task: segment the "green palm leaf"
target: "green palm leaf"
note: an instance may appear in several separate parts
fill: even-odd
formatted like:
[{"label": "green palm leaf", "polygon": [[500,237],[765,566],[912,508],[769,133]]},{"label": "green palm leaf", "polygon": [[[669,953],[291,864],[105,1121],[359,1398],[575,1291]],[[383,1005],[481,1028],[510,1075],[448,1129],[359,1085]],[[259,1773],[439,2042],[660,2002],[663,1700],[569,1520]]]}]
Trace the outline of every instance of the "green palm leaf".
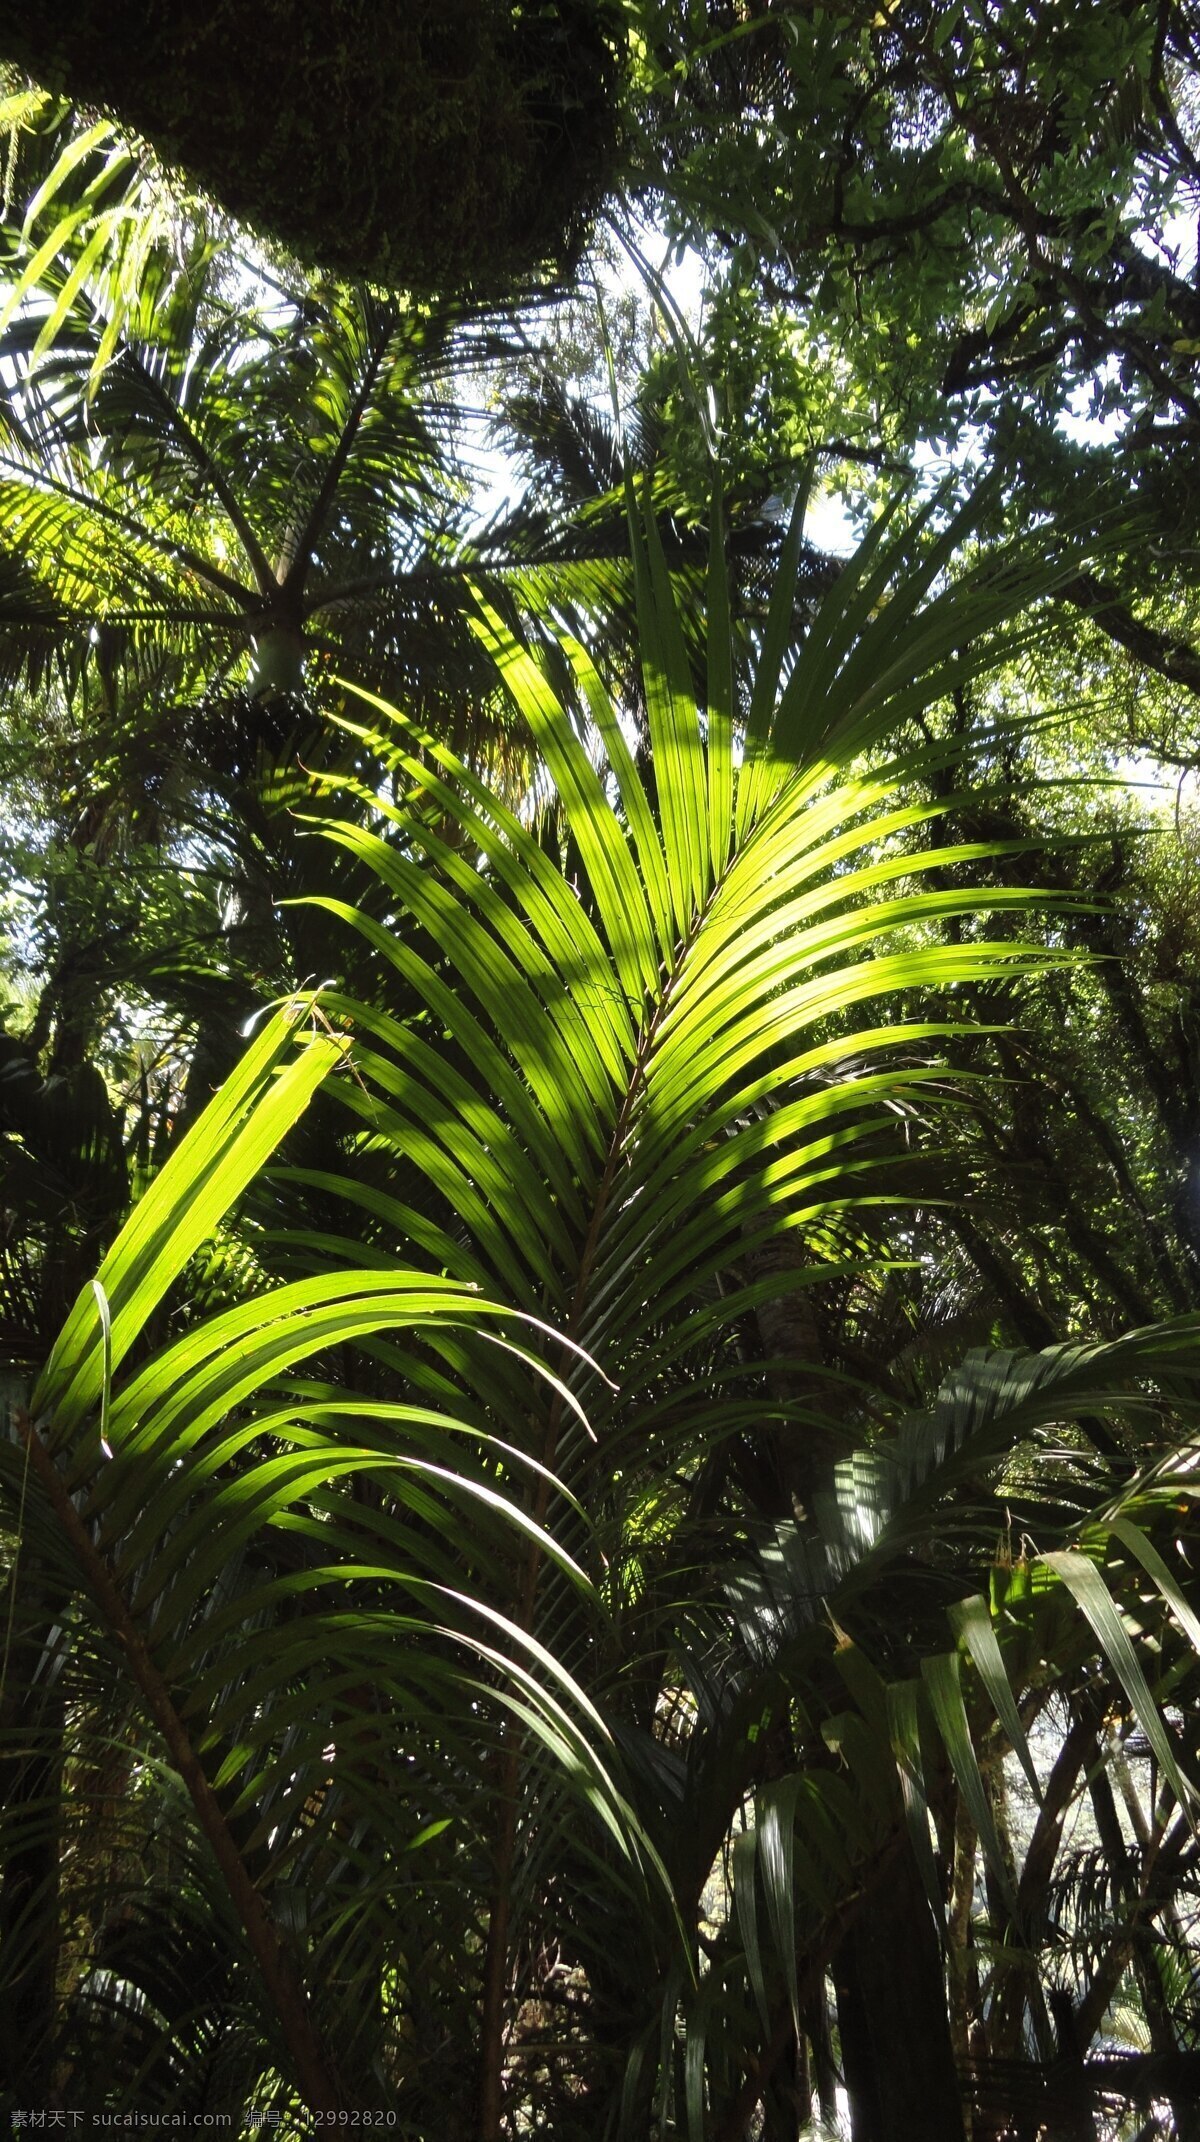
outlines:
[{"label": "green palm leaf", "polygon": [[[330,832],[364,872],[362,897],[322,900],[371,950],[381,979],[373,1002],[335,1001],[362,1037],[354,1080],[338,1080],[354,1167],[343,1193],[389,1256],[423,1253],[438,1271],[478,1273],[490,1294],[550,1321],[583,1351],[561,1359],[561,1379],[585,1409],[599,1444],[574,1433],[562,1402],[517,1381],[505,1405],[527,1422],[527,1446],[605,1519],[600,1538],[618,1553],[620,1515],[648,1464],[697,1467],[718,1438],[748,1433],[764,1412],[758,1369],[736,1366],[738,1337],[766,1301],[815,1284],[845,1263],[847,1216],[902,1199],[905,1123],[919,1118],[959,1023],[943,1014],[948,992],[964,981],[1019,974],[1058,958],[1011,935],[1011,920],[1039,904],[1034,891],[931,890],[921,882],[937,859],[917,844],[933,813],[911,790],[938,750],[922,740],[868,776],[856,762],[988,652],[988,636],[1038,591],[1037,575],[1017,559],[939,585],[954,534],[913,563],[915,535],[875,536],[787,669],[791,590],[782,591],[763,642],[746,738],[734,732],[732,628],[714,564],[708,636],[711,708],[699,703],[661,550],[651,525],[638,534],[636,556],[647,737],[640,757],[595,671],[575,643],[564,648],[591,728],[585,738],[538,660],[484,603],[477,628],[544,760],[573,852],[568,885],[531,829],[438,740],[376,700],[371,747],[390,766],[398,801]],[[565,1601],[540,1545],[531,1541],[504,1609],[583,1657],[595,1622]],[[492,1947],[516,1927],[540,1857],[534,1794],[498,1852]],[[529,1490],[529,1514],[583,1561],[614,1605],[621,1593],[570,1504],[544,1481]],[[780,1413],[815,1488],[821,1439],[805,1461],[806,1409]],[[572,1929],[589,1969],[603,1973],[603,1920]],[[508,1736],[510,1790],[534,1788],[520,1731]],[[793,1235],[803,1247],[791,1265],[759,1270],[755,1256]],[[498,2012],[485,2013],[485,2064],[496,2059]],[[935,1016],[912,1015],[921,994],[935,997]],[[712,1850],[734,1808],[722,1797]],[[955,942],[940,934],[949,916],[964,924]]]},{"label": "green palm leaf", "polygon": [[[495,1323],[504,1358],[536,1381],[542,1370],[510,1317],[455,1282],[379,1267],[317,1276],[258,1295],[188,1329],[138,1362],[159,1304],[345,1051],[319,1031],[294,1044],[308,1007],[297,1003],[271,1019],[134,1212],[69,1320],[33,1393],[23,1444],[0,1449],[0,1488],[25,1550],[15,1569],[25,1619],[45,1596],[81,1596],[83,1629],[50,1637],[55,1676],[77,1681],[95,1644],[124,1675],[186,1789],[258,1977],[265,2032],[311,2105],[335,2109],[343,2094],[318,2016],[322,1964],[352,1895],[369,1915],[421,1824],[390,1800],[385,1774],[405,1736],[424,1731],[479,1793],[499,1720],[512,1717],[563,1788],[591,1807],[622,1855],[637,1827],[622,1799],[613,1749],[595,1706],[547,1646],[489,1603],[517,1542],[546,1556],[570,1589],[589,1596],[590,1580],[513,1492],[531,1468],[523,1454],[430,1404],[351,1397],[319,1369],[384,1332],[403,1350],[435,1339],[454,1358],[457,1338]],[[322,1873],[324,1919],[298,1947],[277,1918],[276,1895],[330,1856],[344,1831],[357,1840],[341,1879],[351,1886],[341,1907],[331,1864]],[[10,1849],[25,1849],[45,1811],[27,1796],[9,1827]]]}]

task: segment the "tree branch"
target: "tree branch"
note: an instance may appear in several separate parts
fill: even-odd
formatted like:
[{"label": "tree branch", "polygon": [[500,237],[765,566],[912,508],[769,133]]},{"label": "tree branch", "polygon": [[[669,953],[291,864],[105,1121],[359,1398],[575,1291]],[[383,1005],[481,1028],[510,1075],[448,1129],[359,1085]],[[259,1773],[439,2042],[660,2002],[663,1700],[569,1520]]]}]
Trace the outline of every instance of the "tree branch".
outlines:
[{"label": "tree branch", "polygon": [[1095,624],[1147,668],[1200,696],[1200,654],[1190,643],[1164,633],[1135,616],[1122,592],[1090,573],[1080,573],[1060,590],[1061,597],[1091,617]]}]

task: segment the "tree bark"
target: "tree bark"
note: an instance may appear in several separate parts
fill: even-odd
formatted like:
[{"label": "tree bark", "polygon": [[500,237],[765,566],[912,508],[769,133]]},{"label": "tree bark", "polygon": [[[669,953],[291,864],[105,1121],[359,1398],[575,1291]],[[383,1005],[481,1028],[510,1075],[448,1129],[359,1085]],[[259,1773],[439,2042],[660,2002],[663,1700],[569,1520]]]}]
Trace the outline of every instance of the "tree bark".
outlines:
[{"label": "tree bark", "polygon": [[952,2046],[942,1960],[930,1911],[911,1850],[898,1851],[840,1946],[833,1965],[844,2075],[851,2111],[853,2142],[964,2142],[964,2113]]}]

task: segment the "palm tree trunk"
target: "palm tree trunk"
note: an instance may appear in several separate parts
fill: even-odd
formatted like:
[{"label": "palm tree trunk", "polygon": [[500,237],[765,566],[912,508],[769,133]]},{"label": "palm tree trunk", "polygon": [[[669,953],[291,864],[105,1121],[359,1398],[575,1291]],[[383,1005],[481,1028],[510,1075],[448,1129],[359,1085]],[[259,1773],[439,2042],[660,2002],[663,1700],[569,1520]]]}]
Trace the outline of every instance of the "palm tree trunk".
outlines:
[{"label": "palm tree trunk", "polygon": [[956,1812],[954,1843],[954,1862],[948,1932],[949,2021],[955,2056],[960,2072],[965,2072],[971,2053],[971,2032],[978,2016],[978,1979],[971,1953],[971,1918],[976,1876],[977,1832],[964,1800],[959,1796]]},{"label": "palm tree trunk", "polygon": [[894,1856],[838,1949],[833,1966],[844,2075],[851,2111],[853,2142],[964,2142],[963,2109],[951,2038],[942,1963],[930,1910],[912,1853],[905,1849]]},{"label": "palm tree trunk", "polygon": [[829,2128],[834,2126],[838,2113],[836,2075],[830,2035],[829,2006],[824,1986],[822,1985],[807,2013],[805,2020],[811,2048],[811,2064],[821,2123]]}]

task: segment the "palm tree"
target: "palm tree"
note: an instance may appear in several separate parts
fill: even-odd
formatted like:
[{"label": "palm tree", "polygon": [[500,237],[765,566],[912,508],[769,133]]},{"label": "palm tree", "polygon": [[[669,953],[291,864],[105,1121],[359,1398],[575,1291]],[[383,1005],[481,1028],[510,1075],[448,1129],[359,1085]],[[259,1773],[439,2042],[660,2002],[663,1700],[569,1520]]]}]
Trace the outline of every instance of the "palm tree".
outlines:
[{"label": "palm tree", "polygon": [[[106,142],[67,149],[81,219],[44,237],[33,210],[6,350],[3,608],[10,675],[39,690],[56,670],[121,772],[63,835],[94,859],[105,813],[205,840],[225,805],[245,934],[239,1014],[313,968],[342,976],[320,1011],[356,1039],[267,1180],[248,1180],[333,1050],[321,1029],[291,1069],[279,1028],[202,1115],[219,1050],[199,1053],[184,1110],[201,1118],[69,1317],[3,1472],[15,1554],[6,1655],[8,2053],[40,2087],[53,2062],[91,2102],[391,2104],[417,2135],[497,2135],[536,2115],[558,2135],[743,2134],[757,2107],[776,2136],[832,2083],[828,1970],[858,2142],[957,2128],[968,2061],[982,2118],[1057,2089],[1084,2118],[1084,2050],[1127,1971],[1166,2060],[1181,2055],[1188,1944],[1163,1881],[1183,1878],[1196,1755],[1181,1719],[1194,1688],[1187,1551],[1165,1522],[1191,1484],[1171,1445],[1193,1404],[1191,1321],[1090,1354],[970,1360],[933,1401],[952,1336],[898,1368],[895,1326],[925,1299],[893,1266],[930,1255],[921,1216],[962,1182],[936,1151],[963,1115],[978,1026],[1010,1021],[1018,979],[1055,963],[1013,933],[1037,904],[1013,862],[978,875],[995,832],[945,832],[963,801],[962,740],[920,730],[926,711],[996,659],[1049,579],[1012,553],[950,578],[963,532],[877,529],[857,561],[822,590],[795,518],[769,596],[738,606],[727,548],[648,521],[634,536],[639,662],[594,630],[630,609],[616,532],[640,448],[553,395],[515,410],[537,469],[534,510],[471,539],[442,387],[485,322],[289,280],[251,308],[200,224],[181,266],[151,247],[131,269],[104,208]],[[1064,1749],[1021,1865],[1010,1847],[1003,1750],[1024,1751],[1030,1710],[1061,1717]],[[1119,1851],[1097,1770],[1100,1750],[1135,1731],[1159,1773],[1139,1857]],[[28,1049],[4,1087],[6,1143],[45,1185],[55,1117]],[[1062,1853],[1061,1808],[1082,1779],[1106,1829],[1104,1909]],[[99,1223],[78,1228],[65,1298],[116,1223],[136,1155],[119,1135],[82,1144],[118,1180]],[[54,976],[51,1076],[88,1069],[79,1009],[96,969]],[[538,818],[478,728],[502,703],[551,804]],[[402,703],[400,717],[336,694],[321,730],[301,690],[335,665]],[[904,2007],[880,2049],[880,1968],[905,1941]],[[908,2043],[922,2050],[888,2107],[870,2077]],[[200,1001],[190,936],[168,985],[189,1017]],[[707,570],[705,629],[676,597]],[[278,893],[318,895],[277,919]]]},{"label": "palm tree", "polygon": [[[452,1455],[463,1426],[427,1403],[357,1402],[320,1374],[343,1346],[384,1331],[455,1353],[462,1327],[495,1314],[454,1284],[372,1265],[249,1295],[152,1346],[171,1290],[193,1255],[344,1053],[344,1044],[304,1023],[309,1006],[295,1002],[271,1020],[142,1200],[76,1304],[0,1455],[13,1539],[5,1689],[6,1843],[0,1915],[4,1938],[6,2075],[27,2096],[63,2073],[97,2107],[115,2084],[195,2099],[214,2083],[247,2089],[273,2060],[314,2109],[336,2110],[346,2097],[347,2014],[330,2007],[330,1982],[351,1999],[361,1980],[344,1918],[347,1904],[373,1932],[389,1926],[386,1867],[392,1849],[415,1852],[447,1826],[452,1793],[443,1788],[424,1826],[399,1820],[384,1770],[413,1735],[447,1750],[486,1737],[490,1701],[468,1659],[495,1667],[497,1622],[445,1579],[471,1580],[452,1543],[466,1516],[484,1563],[503,1550],[506,1524],[527,1542],[536,1531],[486,1483],[486,1464]],[[143,1854],[147,1896],[106,1898],[87,1956],[70,1960],[75,2012],[66,2033],[54,2010],[55,1965],[81,1896],[61,1801],[63,1763],[75,1788],[106,1763],[112,1792],[132,1791],[141,1764],[168,1762],[165,1805]],[[534,1658],[506,1676],[528,1726],[567,1762],[567,1784],[613,1816],[620,1804],[590,1739],[599,1722],[559,1668]],[[169,1929],[182,1973],[173,1997],[151,1957],[170,1878],[160,1850],[173,1844],[184,1900]],[[270,1698],[250,1651],[271,1630]],[[76,2065],[108,2017],[102,2068]],[[361,1499],[338,1488],[359,1475],[387,1493]],[[159,2006],[160,2031],[146,2049],[145,2002]],[[63,1869],[76,1890],[61,1918],[57,1898]],[[233,1941],[229,1960],[212,1981],[212,1951]],[[522,1335],[503,1316],[519,1358],[532,1360]],[[211,1982],[186,1993],[188,1975],[205,1966]],[[191,1826],[181,1823],[173,1795],[190,1804]],[[123,1847],[108,1839],[109,1880]]]},{"label": "palm tree", "polygon": [[[330,767],[331,738],[317,707],[336,698],[335,670],[400,699],[481,766],[509,774],[516,794],[531,781],[529,739],[515,730],[468,618],[478,584],[514,627],[539,637],[550,606],[579,633],[625,639],[631,629],[620,485],[586,518],[575,499],[529,497],[477,529],[456,379],[513,349],[504,320],[476,309],[406,304],[245,263],[193,203],[167,231],[161,198],[107,201],[131,156],[106,126],[70,133],[25,213],[4,228],[18,274],[7,305],[0,418],[0,667],[38,706],[10,747],[46,768],[34,814],[92,871],[109,861],[113,904],[139,845],[176,870],[203,848],[215,909],[233,909],[229,927],[197,912],[173,963],[176,994],[219,956],[283,986],[292,976],[274,903],[305,888],[284,812],[306,786],[302,767]],[[41,1019],[79,1034],[104,1000],[106,979],[136,985],[127,946],[109,929],[82,948],[70,928],[48,965]],[[340,770],[372,783],[379,772],[348,756]],[[104,974],[103,937],[112,939],[112,976]]]},{"label": "palm tree", "polygon": [[[550,601],[577,633],[630,620],[623,492],[630,474],[651,469],[672,568],[703,562],[694,514],[662,464],[661,424],[649,405],[629,414],[622,438],[582,400],[545,377],[525,392],[510,391],[515,368],[528,358],[528,314],[446,301],[421,304],[318,278],[285,261],[246,255],[202,201],[172,195],[107,122],[87,127],[35,94],[11,101],[29,202],[0,219],[10,285],[3,312],[5,372],[0,544],[6,567],[0,610],[12,672],[39,684],[54,664],[73,682],[90,666],[108,693],[233,699],[298,694],[332,665],[413,708],[461,750],[477,741],[466,710],[495,696],[492,677],[463,621],[467,582],[486,584],[493,605],[535,635]],[[525,494],[483,531],[473,527],[469,458],[462,451],[460,381],[510,381],[497,422],[516,449]],[[774,548],[772,524],[746,499],[732,516],[732,554],[759,561]],[[208,734],[209,756],[221,762],[220,738]]]},{"label": "palm tree", "polygon": [[[284,264],[256,282],[201,204],[164,202],[132,149],[106,124],[84,127],[35,96],[20,167],[33,194],[3,225],[15,277],[6,309],[0,443],[0,662],[13,687],[4,752],[26,795],[5,845],[7,870],[41,885],[39,991],[28,1029],[10,1037],[16,1105],[42,1075],[83,1088],[76,1131],[9,1223],[24,1247],[9,1289],[13,1343],[33,1359],[57,1326],[89,1256],[120,1221],[129,1182],[124,1152],[153,1135],[125,1066],[135,1140],[97,1090],[114,1005],[133,1003],[161,1029],[164,1050],[192,1054],[184,1093],[151,1110],[159,1129],[192,1112],[234,1059],[237,1029],[272,989],[299,985],[336,956],[288,903],[328,879],[333,853],[293,837],[313,769],[376,787],[383,770],[322,719],[321,704],[338,704],[334,668],[394,697],[520,796],[535,778],[530,744],[469,621],[480,588],[513,629],[552,648],[547,612],[604,649],[606,674],[629,678],[634,627],[624,527],[626,464],[654,464],[653,440],[623,457],[603,425],[590,425],[609,459],[588,457],[588,413],[542,402],[513,412],[536,451],[539,479],[486,529],[475,529],[454,382],[464,364],[487,365],[510,346],[503,321],[461,306],[419,307],[317,283]],[[33,1206],[77,1256],[39,1287],[27,1218]],[[698,530],[668,529],[676,578],[695,587],[703,548]],[[770,530],[751,515],[740,548],[760,565]],[[95,1136],[102,1116],[108,1155],[96,1204]],[[62,1131],[66,1093],[58,1083],[47,1112]]]},{"label": "palm tree", "polygon": [[[522,2106],[540,2105],[563,2136],[610,2131],[742,2135],[760,2098],[776,2128],[826,2046],[826,1967],[861,2136],[915,2134],[911,2111],[870,2104],[872,1927],[906,1929],[910,2014],[932,2024],[917,2084],[950,2124],[962,2116],[934,1923],[950,1898],[963,1971],[992,1969],[1004,2013],[1014,1940],[1034,1962],[1018,1984],[1049,2073],[1034,1903],[1047,1852],[1015,1875],[991,1778],[1003,1744],[1023,1754],[1030,1702],[1137,1721],[1186,1831],[1196,1756],[1171,1716],[1195,1675],[1188,1564],[1160,1524],[1189,1485],[1172,1427],[1194,1404],[1194,1318],[1098,1349],[968,1361],[929,1417],[910,1418],[798,1353],[805,1321],[771,1313],[881,1265],[880,1217],[912,1198],[912,1148],[952,1098],[944,1057],[970,1035],[952,992],[1054,963],[1006,927],[1038,904],[1022,887],[928,889],[929,873],[975,854],[922,840],[938,808],[910,797],[943,748],[903,724],[992,654],[996,635],[1046,581],[1013,554],[946,579],[960,531],[875,533],[793,648],[794,587],[781,573],[739,723],[723,555],[712,552],[704,700],[699,702],[653,521],[636,536],[648,749],[637,764],[615,707],[580,647],[567,650],[594,729],[582,737],[534,657],[484,603],[475,626],[544,755],[568,831],[568,868],[441,738],[377,706],[360,722],[396,796],[325,830],[348,863],[323,910],[369,952],[358,997],[330,990],[321,1016],[354,1031],[353,1059],[320,1029],[287,1070],[288,1021],[271,1029],[176,1154],[69,1319],[3,1470],[16,1562],[7,1960],[29,2051],[103,2104],[152,2086],[158,2103],[387,2104],[417,2133],[497,2136]],[[209,1322],[167,1292],[321,1078],[343,1113],[339,1159],[293,1147],[208,1255]],[[137,1790],[156,1811],[132,1903],[126,1833],[63,1831],[60,1763],[76,1791]],[[63,1887],[72,1913],[56,2004],[47,1995]],[[961,1896],[980,1840],[991,1924]],[[1012,2089],[1010,2030],[978,2087]],[[1006,1508],[1038,1543],[993,1554]]]},{"label": "palm tree", "polygon": [[[567,824],[566,873],[449,751],[397,717],[394,762],[406,802],[335,835],[376,880],[368,905],[328,901],[384,963],[370,1003],[331,1002],[369,1039],[343,1097],[361,1128],[340,1194],[390,1256],[418,1241],[433,1264],[554,1325],[585,1352],[560,1365],[596,1442],[557,1395],[546,1406],[515,1385],[502,1407],[587,1510],[608,1625],[567,1604],[533,1549],[496,1603],[583,1670],[633,1769],[631,1795],[670,1879],[675,1911],[642,1923],[597,1892],[593,1856],[564,1860],[540,1772],[516,1726],[508,1738],[487,1908],[479,2135],[503,2132],[505,2057],[518,2098],[565,1978],[594,2034],[583,2053],[565,2029],[550,2058],[578,2062],[550,2096],[556,2132],[601,2133],[619,2101],[641,2133],[663,2054],[662,2100],[693,2133],[740,2134],[835,1965],[846,2070],[861,2084],[880,2057],[866,2031],[883,1943],[845,1923],[864,1886],[878,1924],[914,1930],[904,2042],[924,2048],[893,2108],[860,2102],[855,2137],[907,2137],[962,2118],[937,1945],[920,1881],[941,1897],[921,1826],[960,1795],[980,1837],[993,1843],[975,1745],[981,1702],[993,1705],[987,1730],[1024,1747],[1017,1696],[976,1598],[1003,1509],[1003,1461],[1022,1432],[1135,1399],[1138,1373],[1187,1373],[1195,1320],[1129,1347],[1115,1390],[1103,1356],[1073,1386],[1055,1354],[1026,1368],[1006,1355],[959,1380],[953,1409],[907,1431],[861,1389],[836,1397],[794,1314],[830,1275],[880,1256],[871,1213],[911,1194],[911,1157],[896,1130],[922,1121],[955,1021],[854,1024],[858,1002],[1009,979],[1036,957],[1007,934],[938,941],[937,921],[1029,906],[1019,888],[920,890],[922,878],[981,851],[891,844],[940,810],[899,800],[957,744],[902,744],[874,776],[851,769],[986,656],[968,619],[1020,599],[1004,576],[925,597],[949,551],[943,542],[920,565],[873,542],[837,584],[788,669],[793,590],[782,576],[764,634],[739,756],[721,557],[714,555],[706,703],[701,711],[652,525],[639,563],[648,763],[639,767],[585,655],[573,657],[608,764],[599,771],[535,661],[491,618],[481,625],[541,747]],[[1145,1722],[1181,1808],[1194,1793],[1142,1679],[1122,1680],[1121,1615],[1088,1561],[1109,1533],[1086,1530],[1088,1496],[1049,1472],[1036,1507],[1062,1548],[1040,1565],[1054,1589],[1057,1685],[1068,1685],[1099,1638],[1101,1683]],[[778,1955],[774,2014],[751,1900],[705,1950],[703,1891],[757,1784],[757,1851]],[[985,1508],[926,1596],[896,1576],[966,1473]],[[529,1488],[529,1513],[586,1562],[588,1531],[544,1479]],[[747,1534],[781,1563],[782,1602],[745,1561]],[[1102,1441],[1091,1452],[1135,1466],[1148,1444]],[[919,1749],[942,1745],[940,1795],[922,1781]],[[849,1680],[852,1725],[834,1731],[837,1679]],[[681,2006],[688,2048],[677,2087],[671,2050]],[[754,1633],[755,1589],[779,1638]]]},{"label": "palm tree", "polygon": [[[0,1108],[6,1138],[11,1346],[29,1360],[48,1342],[96,1249],[111,1236],[127,1205],[130,1161],[152,1132],[140,1102],[123,1129],[100,1078],[114,1002],[137,1005],[171,1035],[197,1036],[181,1112],[186,1119],[233,1061],[237,1028],[266,994],[313,974],[313,929],[296,945],[278,902],[311,888],[287,808],[307,791],[307,767],[330,766],[330,740],[310,691],[336,665],[402,695],[482,760],[523,770],[528,752],[488,717],[497,699],[492,672],[463,620],[467,566],[491,567],[495,600],[545,589],[535,570],[551,532],[516,512],[480,546],[468,541],[469,481],[455,449],[455,368],[492,356],[504,338],[485,314],[375,301],[369,292],[319,288],[287,266],[250,300],[246,271],[200,205],[166,203],[112,127],[84,127],[35,95],[20,170],[35,185],[25,218],[10,214],[3,233],[18,275],[7,309],[0,473],[0,657],[11,687],[4,751],[21,795],[4,838],[6,873],[41,883],[39,991],[28,1028],[7,1038],[12,1070]],[[575,596],[612,570],[580,558]],[[180,1118],[179,1094],[151,1110],[160,1127]],[[56,1258],[36,1254],[43,1223],[56,1235]],[[349,756],[341,768],[372,783],[374,774]]]}]

